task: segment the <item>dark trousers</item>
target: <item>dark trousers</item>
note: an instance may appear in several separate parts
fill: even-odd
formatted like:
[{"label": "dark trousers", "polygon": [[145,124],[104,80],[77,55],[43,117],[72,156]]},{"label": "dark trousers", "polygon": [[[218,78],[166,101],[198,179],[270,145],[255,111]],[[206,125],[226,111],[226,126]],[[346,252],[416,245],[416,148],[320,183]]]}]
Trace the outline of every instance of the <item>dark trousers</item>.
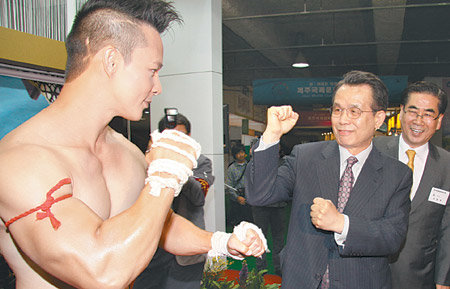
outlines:
[{"label": "dark trousers", "polygon": [[158,248],[152,260],[145,270],[137,277],[133,285],[133,289],[199,289],[203,272],[204,262],[186,266],[180,266],[177,262],[174,255],[171,254],[160,248]]},{"label": "dark trousers", "polygon": [[249,204],[242,205],[236,201],[229,200],[231,201],[229,203],[230,207],[227,214],[227,223],[232,226],[236,226],[237,225],[242,221],[253,222],[253,218],[251,206],[247,205]]},{"label": "dark trousers", "polygon": [[175,256],[167,252],[160,248],[158,248],[150,263],[147,267],[136,279],[133,286],[133,289],[158,289],[165,288],[167,281],[169,273],[170,268],[173,261],[175,261]]},{"label": "dark trousers", "polygon": [[199,289],[203,273],[204,266],[205,262],[184,266],[179,265],[175,259],[174,259],[171,266],[169,275],[165,289]]},{"label": "dark trousers", "polygon": [[[286,207],[259,207],[253,206],[252,208],[254,223],[259,227],[260,227],[266,237],[269,235],[269,227],[272,238],[272,248],[268,248],[272,251],[272,258],[275,274],[281,275],[280,257],[279,255],[281,251],[284,246],[285,224],[285,211]],[[260,270],[267,269],[266,253],[262,258],[257,258],[256,261],[257,269]]]},{"label": "dark trousers", "polygon": [[3,289],[11,289],[15,288],[15,277],[8,265],[4,259],[0,254],[0,288]]}]

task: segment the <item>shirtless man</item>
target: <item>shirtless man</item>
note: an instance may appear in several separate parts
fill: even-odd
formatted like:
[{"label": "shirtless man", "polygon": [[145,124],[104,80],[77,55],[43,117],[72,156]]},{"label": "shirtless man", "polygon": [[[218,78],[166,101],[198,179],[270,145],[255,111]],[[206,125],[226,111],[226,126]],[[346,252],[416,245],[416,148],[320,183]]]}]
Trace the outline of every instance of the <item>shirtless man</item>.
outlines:
[{"label": "shirtless man", "polygon": [[239,237],[220,232],[212,233],[200,229],[170,210],[176,188],[182,185],[183,173],[168,171],[146,171],[153,163],[162,159],[175,161],[179,166],[193,167],[192,155],[197,155],[193,145],[186,144],[175,137],[163,137],[147,157],[149,165],[138,148],[107,126],[115,115],[132,120],[139,120],[143,110],[161,90],[158,72],[162,65],[163,48],[160,35],[172,20],[179,19],[171,6],[159,0],[119,0],[99,1],[88,1],[78,14],[67,40],[68,59],[65,84],[57,100],[47,108],[0,140],[0,216],[4,223],[0,229],[0,246],[1,252],[16,275],[16,288],[126,288],[149,263],[158,245],[176,255],[201,254],[209,251],[241,257],[245,255],[260,256],[264,250],[264,242],[254,230],[243,230]]}]

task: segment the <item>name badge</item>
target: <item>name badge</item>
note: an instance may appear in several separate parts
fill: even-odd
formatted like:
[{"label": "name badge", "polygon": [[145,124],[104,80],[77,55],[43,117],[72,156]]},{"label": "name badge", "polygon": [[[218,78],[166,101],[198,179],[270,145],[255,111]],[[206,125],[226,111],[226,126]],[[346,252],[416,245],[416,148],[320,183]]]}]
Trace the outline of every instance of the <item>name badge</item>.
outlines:
[{"label": "name badge", "polygon": [[436,203],[442,205],[446,205],[450,192],[448,191],[447,191],[433,187],[431,191],[429,196],[428,201]]}]

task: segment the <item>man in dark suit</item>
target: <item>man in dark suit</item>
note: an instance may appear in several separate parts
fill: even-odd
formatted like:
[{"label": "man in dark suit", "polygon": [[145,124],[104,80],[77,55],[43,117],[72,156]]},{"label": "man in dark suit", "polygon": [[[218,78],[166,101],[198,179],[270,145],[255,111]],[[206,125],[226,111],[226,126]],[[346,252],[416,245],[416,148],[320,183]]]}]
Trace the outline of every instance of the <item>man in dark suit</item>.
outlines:
[{"label": "man in dark suit", "polygon": [[329,141],[297,145],[278,169],[278,143],[282,135],[288,132],[297,122],[298,116],[290,106],[272,107],[268,110],[267,128],[259,142],[255,146],[253,158],[247,167],[246,180],[248,203],[259,206],[279,201],[293,200],[287,242],[281,254],[283,279],[282,288],[294,289],[339,288],[352,289],[391,288],[391,279],[387,256],[398,251],[406,235],[410,206],[409,193],[412,182],[412,174],[408,167],[400,162],[381,153],[372,144],[373,134],[384,121],[388,95],[386,87],[374,74],[358,71],[350,71],[337,85],[334,91],[331,112],[332,126],[336,141]]},{"label": "man in dark suit", "polygon": [[410,197],[412,201],[406,240],[401,250],[393,259],[391,264],[393,288],[400,289],[439,289],[450,288],[450,204],[448,200],[450,188],[450,153],[428,142],[434,134],[440,127],[447,104],[447,95],[436,84],[425,82],[418,82],[410,85],[403,94],[400,115],[402,130],[401,136],[393,137],[378,137],[374,139],[375,146],[380,150],[396,158],[405,163],[409,161],[407,151],[413,151],[414,157],[410,163],[413,169],[413,184]]}]

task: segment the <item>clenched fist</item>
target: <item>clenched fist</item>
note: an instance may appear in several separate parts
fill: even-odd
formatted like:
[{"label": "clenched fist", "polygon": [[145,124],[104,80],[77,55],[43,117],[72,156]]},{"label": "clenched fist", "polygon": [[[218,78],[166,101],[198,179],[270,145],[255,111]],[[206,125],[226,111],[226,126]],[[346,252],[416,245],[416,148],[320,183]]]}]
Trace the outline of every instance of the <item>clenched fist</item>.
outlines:
[{"label": "clenched fist", "polygon": [[275,107],[275,106],[269,108],[267,112],[267,126],[265,131],[263,134],[263,139],[264,143],[269,144],[273,143],[279,140],[283,134],[287,133],[293,128],[297,121],[299,117],[297,113],[293,111],[291,106],[281,106]]},{"label": "clenched fist", "polygon": [[318,197],[313,200],[313,205],[311,206],[311,210],[310,214],[312,223],[316,228],[324,230],[338,233],[342,233],[344,226],[345,219],[343,214],[339,213],[336,207],[330,200],[326,200]]},{"label": "clenched fist", "polygon": [[245,236],[245,240],[240,241],[235,234],[231,236],[227,244],[228,251],[231,255],[243,258],[249,256],[259,257],[265,252],[267,248],[264,243],[260,236],[252,229],[248,229]]}]

